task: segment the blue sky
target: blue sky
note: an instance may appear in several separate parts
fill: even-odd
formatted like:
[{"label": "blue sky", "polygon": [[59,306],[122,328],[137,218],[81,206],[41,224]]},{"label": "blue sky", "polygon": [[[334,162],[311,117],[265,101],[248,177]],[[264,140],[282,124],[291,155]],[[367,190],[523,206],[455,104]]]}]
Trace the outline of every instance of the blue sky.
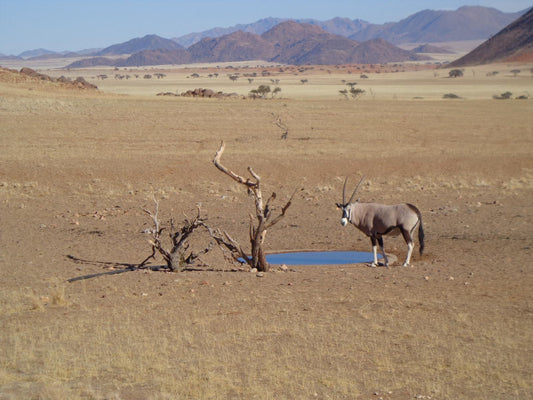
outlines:
[{"label": "blue sky", "polygon": [[0,0],[0,53],[17,55],[24,51],[42,48],[54,51],[75,50],[105,47],[149,34],[155,34],[168,38],[181,36],[188,33],[201,31],[216,27],[228,27],[240,23],[250,23],[266,17],[330,19],[337,16],[365,20],[372,23],[381,23],[400,20],[423,9],[454,10],[464,5],[478,5],[492,7],[505,12],[517,12],[532,6],[531,0],[335,0],[197,0],[193,1],[165,0]]}]

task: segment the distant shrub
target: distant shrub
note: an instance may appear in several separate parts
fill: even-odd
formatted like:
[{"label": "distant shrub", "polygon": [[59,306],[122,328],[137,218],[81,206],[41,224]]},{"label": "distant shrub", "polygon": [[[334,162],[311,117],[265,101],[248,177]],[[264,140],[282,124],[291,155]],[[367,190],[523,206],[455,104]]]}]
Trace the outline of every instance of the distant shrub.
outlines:
[{"label": "distant shrub", "polygon": [[463,70],[459,69],[453,69],[449,71],[449,77],[454,78],[461,77],[465,74],[463,74]]},{"label": "distant shrub", "polygon": [[461,97],[453,93],[446,93],[448,94],[444,94],[443,97],[445,99],[461,99]]},{"label": "distant shrub", "polygon": [[493,99],[503,100],[510,99],[512,98],[512,93],[508,91],[499,95],[495,95],[494,94]]},{"label": "distant shrub", "polygon": [[365,93],[365,90],[358,88],[357,89],[352,85],[347,84],[351,87],[348,91],[347,89],[339,90],[339,93],[345,97],[347,99],[350,97],[354,99],[356,99],[361,96]]}]

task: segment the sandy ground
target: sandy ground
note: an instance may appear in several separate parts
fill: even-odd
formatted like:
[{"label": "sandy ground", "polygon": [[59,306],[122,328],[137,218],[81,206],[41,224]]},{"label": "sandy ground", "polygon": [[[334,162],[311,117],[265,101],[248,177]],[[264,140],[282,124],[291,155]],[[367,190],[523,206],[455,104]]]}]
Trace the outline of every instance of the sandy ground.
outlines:
[{"label": "sandy ground", "polygon": [[[338,95],[344,74],[306,71],[310,84],[281,85],[284,98],[272,100],[157,98],[150,84],[109,80],[98,93],[60,89],[45,83],[0,83],[0,221],[0,399],[116,399],[412,399],[527,399],[532,397],[533,349],[532,279],[533,108],[531,100],[493,100],[491,95],[508,91],[533,93],[528,67],[516,77],[509,73],[513,66],[489,66],[502,72],[492,81],[480,70],[444,88],[451,80],[430,70],[371,75],[375,95],[348,102]],[[385,238],[386,249],[400,261],[388,268],[363,265],[303,266],[263,274],[240,271],[216,247],[192,270],[176,273],[147,270],[121,272],[151,254],[147,235],[141,232],[152,225],[142,207],[153,208],[153,196],[159,201],[162,224],[172,215],[178,222],[194,214],[198,203],[211,225],[225,229],[246,245],[251,200],[241,188],[214,168],[211,161],[222,139],[226,144],[224,164],[244,176],[249,165],[262,177],[264,193],[277,192],[277,211],[296,187],[302,188],[284,220],[267,233],[267,250],[370,250],[370,241],[352,227],[341,228],[335,202],[339,202],[345,175],[354,186],[363,173],[367,177],[358,194],[362,201],[416,204],[422,212],[426,237],[426,253],[420,258],[417,245],[411,268],[400,267],[406,249],[401,237]],[[191,242],[192,249],[202,249],[211,240],[201,231]],[[285,141],[274,121],[278,115],[290,130]],[[443,100],[443,93],[470,93],[461,100]],[[212,78],[203,77],[193,85],[208,88]],[[167,79],[185,80],[183,70]],[[68,279],[97,275],[69,283]]]}]

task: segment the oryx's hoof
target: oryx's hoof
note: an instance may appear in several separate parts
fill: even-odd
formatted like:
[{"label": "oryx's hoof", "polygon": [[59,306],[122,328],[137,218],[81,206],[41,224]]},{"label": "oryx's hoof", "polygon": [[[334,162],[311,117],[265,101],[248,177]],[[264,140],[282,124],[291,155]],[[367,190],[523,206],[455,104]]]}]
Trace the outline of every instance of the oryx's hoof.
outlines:
[{"label": "oryx's hoof", "polygon": [[405,262],[405,263],[402,264],[403,267],[409,267],[410,265],[410,264]]}]

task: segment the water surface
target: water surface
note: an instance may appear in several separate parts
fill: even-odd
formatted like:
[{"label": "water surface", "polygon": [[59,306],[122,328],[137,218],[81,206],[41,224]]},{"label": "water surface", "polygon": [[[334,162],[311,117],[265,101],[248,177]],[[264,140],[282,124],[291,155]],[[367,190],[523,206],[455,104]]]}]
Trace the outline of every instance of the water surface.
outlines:
[{"label": "water surface", "polygon": [[312,251],[308,252],[293,252],[270,254],[266,255],[267,262],[271,264],[302,265],[321,265],[344,264],[369,263],[373,262],[373,254],[370,252],[346,251],[321,251],[317,252]]}]

